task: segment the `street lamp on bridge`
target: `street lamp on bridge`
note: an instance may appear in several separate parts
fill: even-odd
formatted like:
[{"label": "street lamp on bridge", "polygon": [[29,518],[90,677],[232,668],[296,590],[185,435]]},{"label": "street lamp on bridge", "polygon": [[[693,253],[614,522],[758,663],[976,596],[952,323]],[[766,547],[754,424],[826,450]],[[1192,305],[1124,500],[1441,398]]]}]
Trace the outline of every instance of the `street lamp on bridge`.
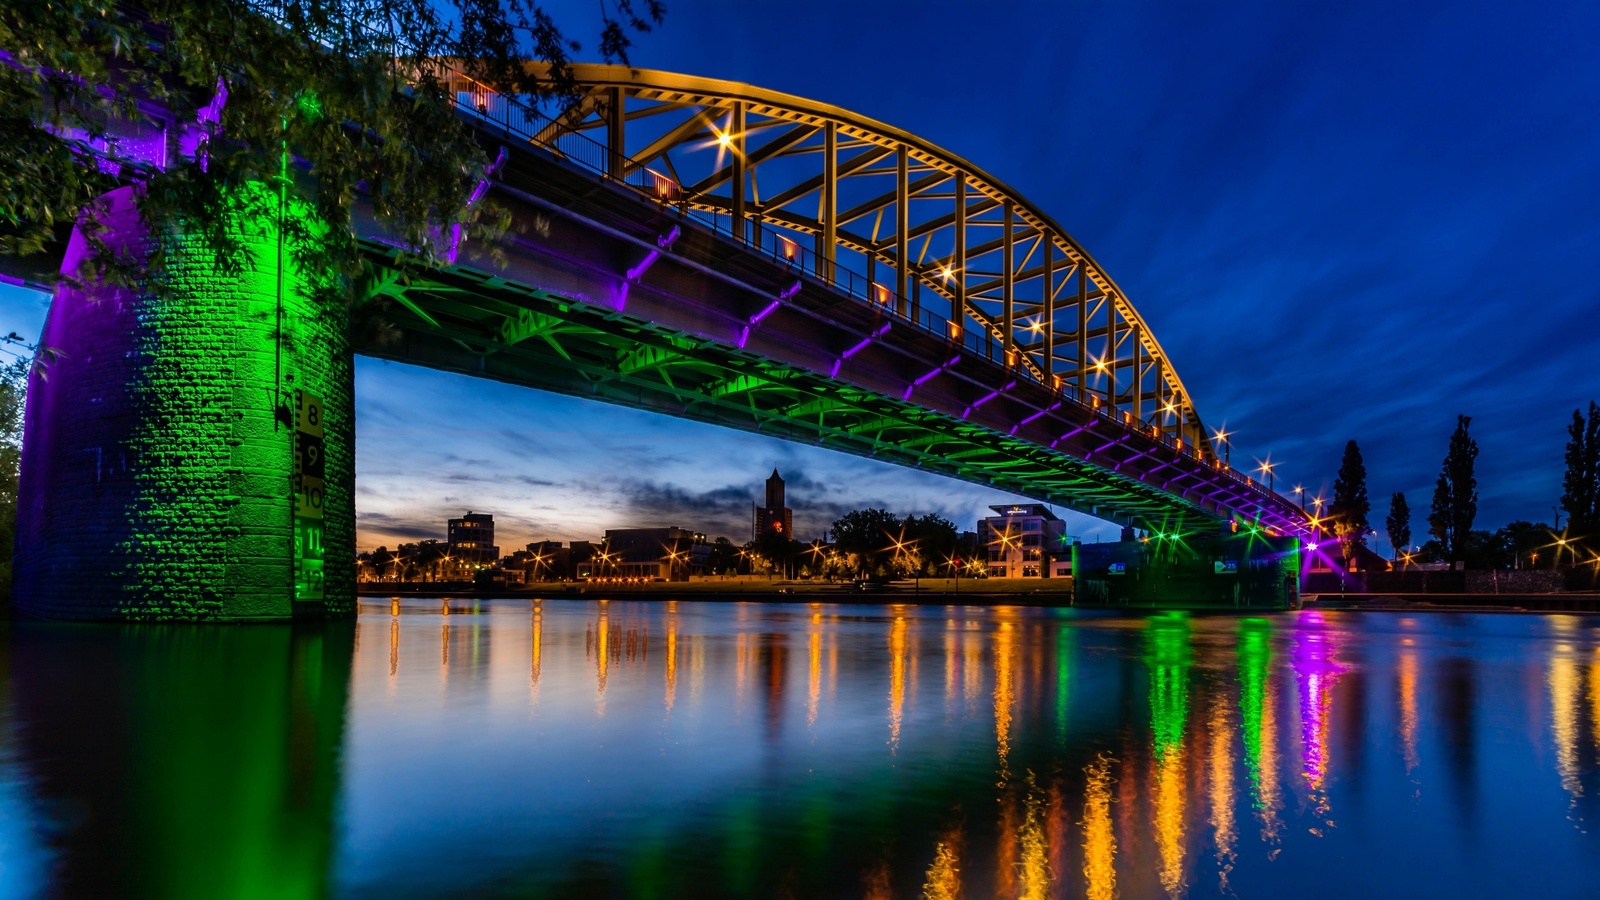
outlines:
[{"label": "street lamp on bridge", "polygon": [[1275,492],[1274,483],[1274,465],[1269,458],[1267,461],[1259,461],[1258,469],[1269,481],[1269,492]]},{"label": "street lamp on bridge", "polygon": [[1224,465],[1231,470],[1231,443],[1229,440],[1231,433],[1226,431],[1224,425],[1223,429],[1216,431],[1214,436],[1215,440],[1222,442],[1224,446]]}]

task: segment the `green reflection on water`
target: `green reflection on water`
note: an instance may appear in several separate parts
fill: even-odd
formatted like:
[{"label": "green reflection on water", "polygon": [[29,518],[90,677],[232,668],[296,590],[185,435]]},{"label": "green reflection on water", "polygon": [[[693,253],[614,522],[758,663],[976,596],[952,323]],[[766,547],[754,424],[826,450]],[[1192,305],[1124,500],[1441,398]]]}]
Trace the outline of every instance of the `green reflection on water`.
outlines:
[{"label": "green reflection on water", "polygon": [[1064,624],[1058,626],[1056,648],[1056,706],[1055,710],[1057,743],[1065,747],[1067,736],[1069,695],[1071,682],[1071,666],[1075,648],[1073,628]]},{"label": "green reflection on water", "polygon": [[1146,630],[1146,662],[1150,669],[1150,700],[1153,741],[1152,747],[1155,760],[1160,764],[1169,753],[1181,747],[1188,710],[1188,673],[1191,663],[1189,644],[1192,629],[1185,614],[1169,614],[1151,619]]},{"label": "green reflection on water", "polygon": [[1246,765],[1254,795],[1259,806],[1261,774],[1263,713],[1270,662],[1271,622],[1262,618],[1252,618],[1240,622],[1237,649],[1240,691],[1239,696],[1240,718]]},{"label": "green reflection on water", "polygon": [[65,895],[270,898],[320,897],[326,894],[333,841],[333,812],[353,646],[354,624],[217,626],[185,625],[100,626],[28,623],[8,630],[16,699],[31,727],[22,736],[43,808],[57,810],[55,846],[59,892]]}]

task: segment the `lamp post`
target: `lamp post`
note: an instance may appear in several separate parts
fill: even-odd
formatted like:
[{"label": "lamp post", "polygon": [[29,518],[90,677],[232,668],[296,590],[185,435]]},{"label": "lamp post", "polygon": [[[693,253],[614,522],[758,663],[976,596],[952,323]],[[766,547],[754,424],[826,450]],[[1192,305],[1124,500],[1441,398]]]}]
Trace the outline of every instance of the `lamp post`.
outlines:
[{"label": "lamp post", "polygon": [[1300,500],[1300,505],[1303,515],[1306,511],[1305,506],[1305,492],[1302,485],[1297,485],[1293,488],[1293,492],[1299,496]]},{"label": "lamp post", "polygon": [[1223,443],[1224,447],[1224,463],[1225,467],[1231,469],[1231,441],[1229,440],[1231,433],[1226,431],[1224,425],[1224,430],[1220,430],[1215,433],[1215,439]]},{"label": "lamp post", "polygon": [[1274,464],[1269,460],[1260,463],[1257,470],[1269,479],[1269,492],[1275,492]]}]

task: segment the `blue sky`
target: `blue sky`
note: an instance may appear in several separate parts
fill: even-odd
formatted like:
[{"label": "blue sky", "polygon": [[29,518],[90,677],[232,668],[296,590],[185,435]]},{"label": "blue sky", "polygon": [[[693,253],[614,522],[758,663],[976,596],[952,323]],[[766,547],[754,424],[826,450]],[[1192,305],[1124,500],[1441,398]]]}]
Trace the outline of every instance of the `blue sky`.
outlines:
[{"label": "blue sky", "polygon": [[[1157,333],[1209,424],[1236,430],[1235,465],[1272,453],[1283,483],[1329,491],[1346,440],[1361,442],[1379,527],[1391,492],[1406,492],[1421,541],[1429,498],[1457,412],[1471,415],[1480,453],[1480,528],[1519,518],[1549,521],[1559,496],[1564,427],[1572,411],[1600,393],[1600,44],[1600,5],[1577,3],[989,3],[834,3],[775,4],[672,1],[665,26],[637,41],[633,64],[742,81],[838,104],[912,131],[984,167],[1053,215],[1110,271]],[[358,499],[363,545],[443,533],[443,518],[468,509],[495,514],[504,548],[535,538],[594,538],[607,526],[677,524],[744,539],[750,502],[775,464],[791,481],[798,534],[818,534],[836,512],[871,503],[904,512],[938,511],[965,526],[1007,495],[836,453],[532,391],[363,359],[358,369]],[[37,335],[44,311],[39,298],[0,288],[0,329]],[[578,36],[594,19],[592,2],[551,4]],[[1071,517],[1075,533],[1111,533],[1091,520]]]}]

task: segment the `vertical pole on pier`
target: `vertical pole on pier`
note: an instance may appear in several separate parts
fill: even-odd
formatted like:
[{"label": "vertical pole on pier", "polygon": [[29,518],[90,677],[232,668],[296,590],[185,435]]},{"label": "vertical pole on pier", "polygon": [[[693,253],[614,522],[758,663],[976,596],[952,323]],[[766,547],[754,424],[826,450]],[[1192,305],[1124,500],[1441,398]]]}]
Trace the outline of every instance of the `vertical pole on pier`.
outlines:
[{"label": "vertical pole on pier", "polygon": [[1003,205],[1002,264],[1002,328],[1004,363],[1008,368],[1015,364],[1014,311],[1014,203],[1008,198]]},{"label": "vertical pole on pier", "polygon": [[908,313],[907,301],[909,265],[907,232],[909,219],[908,212],[909,191],[908,174],[908,147],[900,143],[897,150],[896,220],[896,310],[902,317]]},{"label": "vertical pole on pier", "polygon": [[1108,407],[1113,411],[1117,408],[1117,331],[1115,298],[1108,289],[1105,293],[1106,317],[1106,348],[1103,360],[1107,372],[1106,393]]},{"label": "vertical pole on pier", "polygon": [[619,86],[608,89],[606,117],[607,129],[607,175],[614,179],[621,180],[625,174],[625,100],[624,89]]},{"label": "vertical pole on pier", "polygon": [[1053,245],[1053,238],[1049,230],[1041,230],[1040,240],[1043,246],[1043,294],[1041,304],[1041,315],[1043,319],[1043,329],[1042,333],[1044,364],[1043,368],[1048,387],[1055,388],[1055,338],[1056,334],[1055,321],[1056,316]]},{"label": "vertical pole on pier", "polygon": [[833,266],[836,256],[837,208],[837,124],[830,121],[824,127],[824,150],[821,223],[816,254],[819,260],[818,273],[824,280],[832,282],[833,276]]},{"label": "vertical pole on pier", "polygon": [[746,168],[746,107],[744,101],[735,101],[730,118],[730,143],[732,178],[731,226],[734,237],[742,241],[747,233],[746,216],[747,173]]},{"label": "vertical pole on pier", "polygon": [[1157,360],[1156,367],[1156,394],[1155,398],[1156,410],[1159,416],[1158,420],[1163,432],[1167,431],[1169,425],[1166,407],[1171,395],[1166,386],[1166,365],[1164,360]]},{"label": "vertical pole on pier", "polygon": [[1132,352],[1132,392],[1133,414],[1134,419],[1142,421],[1143,377],[1142,340],[1142,330],[1138,324],[1134,322],[1131,326]]},{"label": "vertical pole on pier", "polygon": [[958,170],[955,174],[955,207],[953,267],[954,271],[954,290],[952,298],[952,338],[960,344],[964,339],[967,271],[966,214],[966,177],[964,172]]},{"label": "vertical pole on pier", "polygon": [[1081,257],[1075,263],[1077,279],[1077,316],[1076,329],[1077,379],[1078,401],[1087,403],[1088,393],[1087,339],[1087,274],[1085,262]]}]

